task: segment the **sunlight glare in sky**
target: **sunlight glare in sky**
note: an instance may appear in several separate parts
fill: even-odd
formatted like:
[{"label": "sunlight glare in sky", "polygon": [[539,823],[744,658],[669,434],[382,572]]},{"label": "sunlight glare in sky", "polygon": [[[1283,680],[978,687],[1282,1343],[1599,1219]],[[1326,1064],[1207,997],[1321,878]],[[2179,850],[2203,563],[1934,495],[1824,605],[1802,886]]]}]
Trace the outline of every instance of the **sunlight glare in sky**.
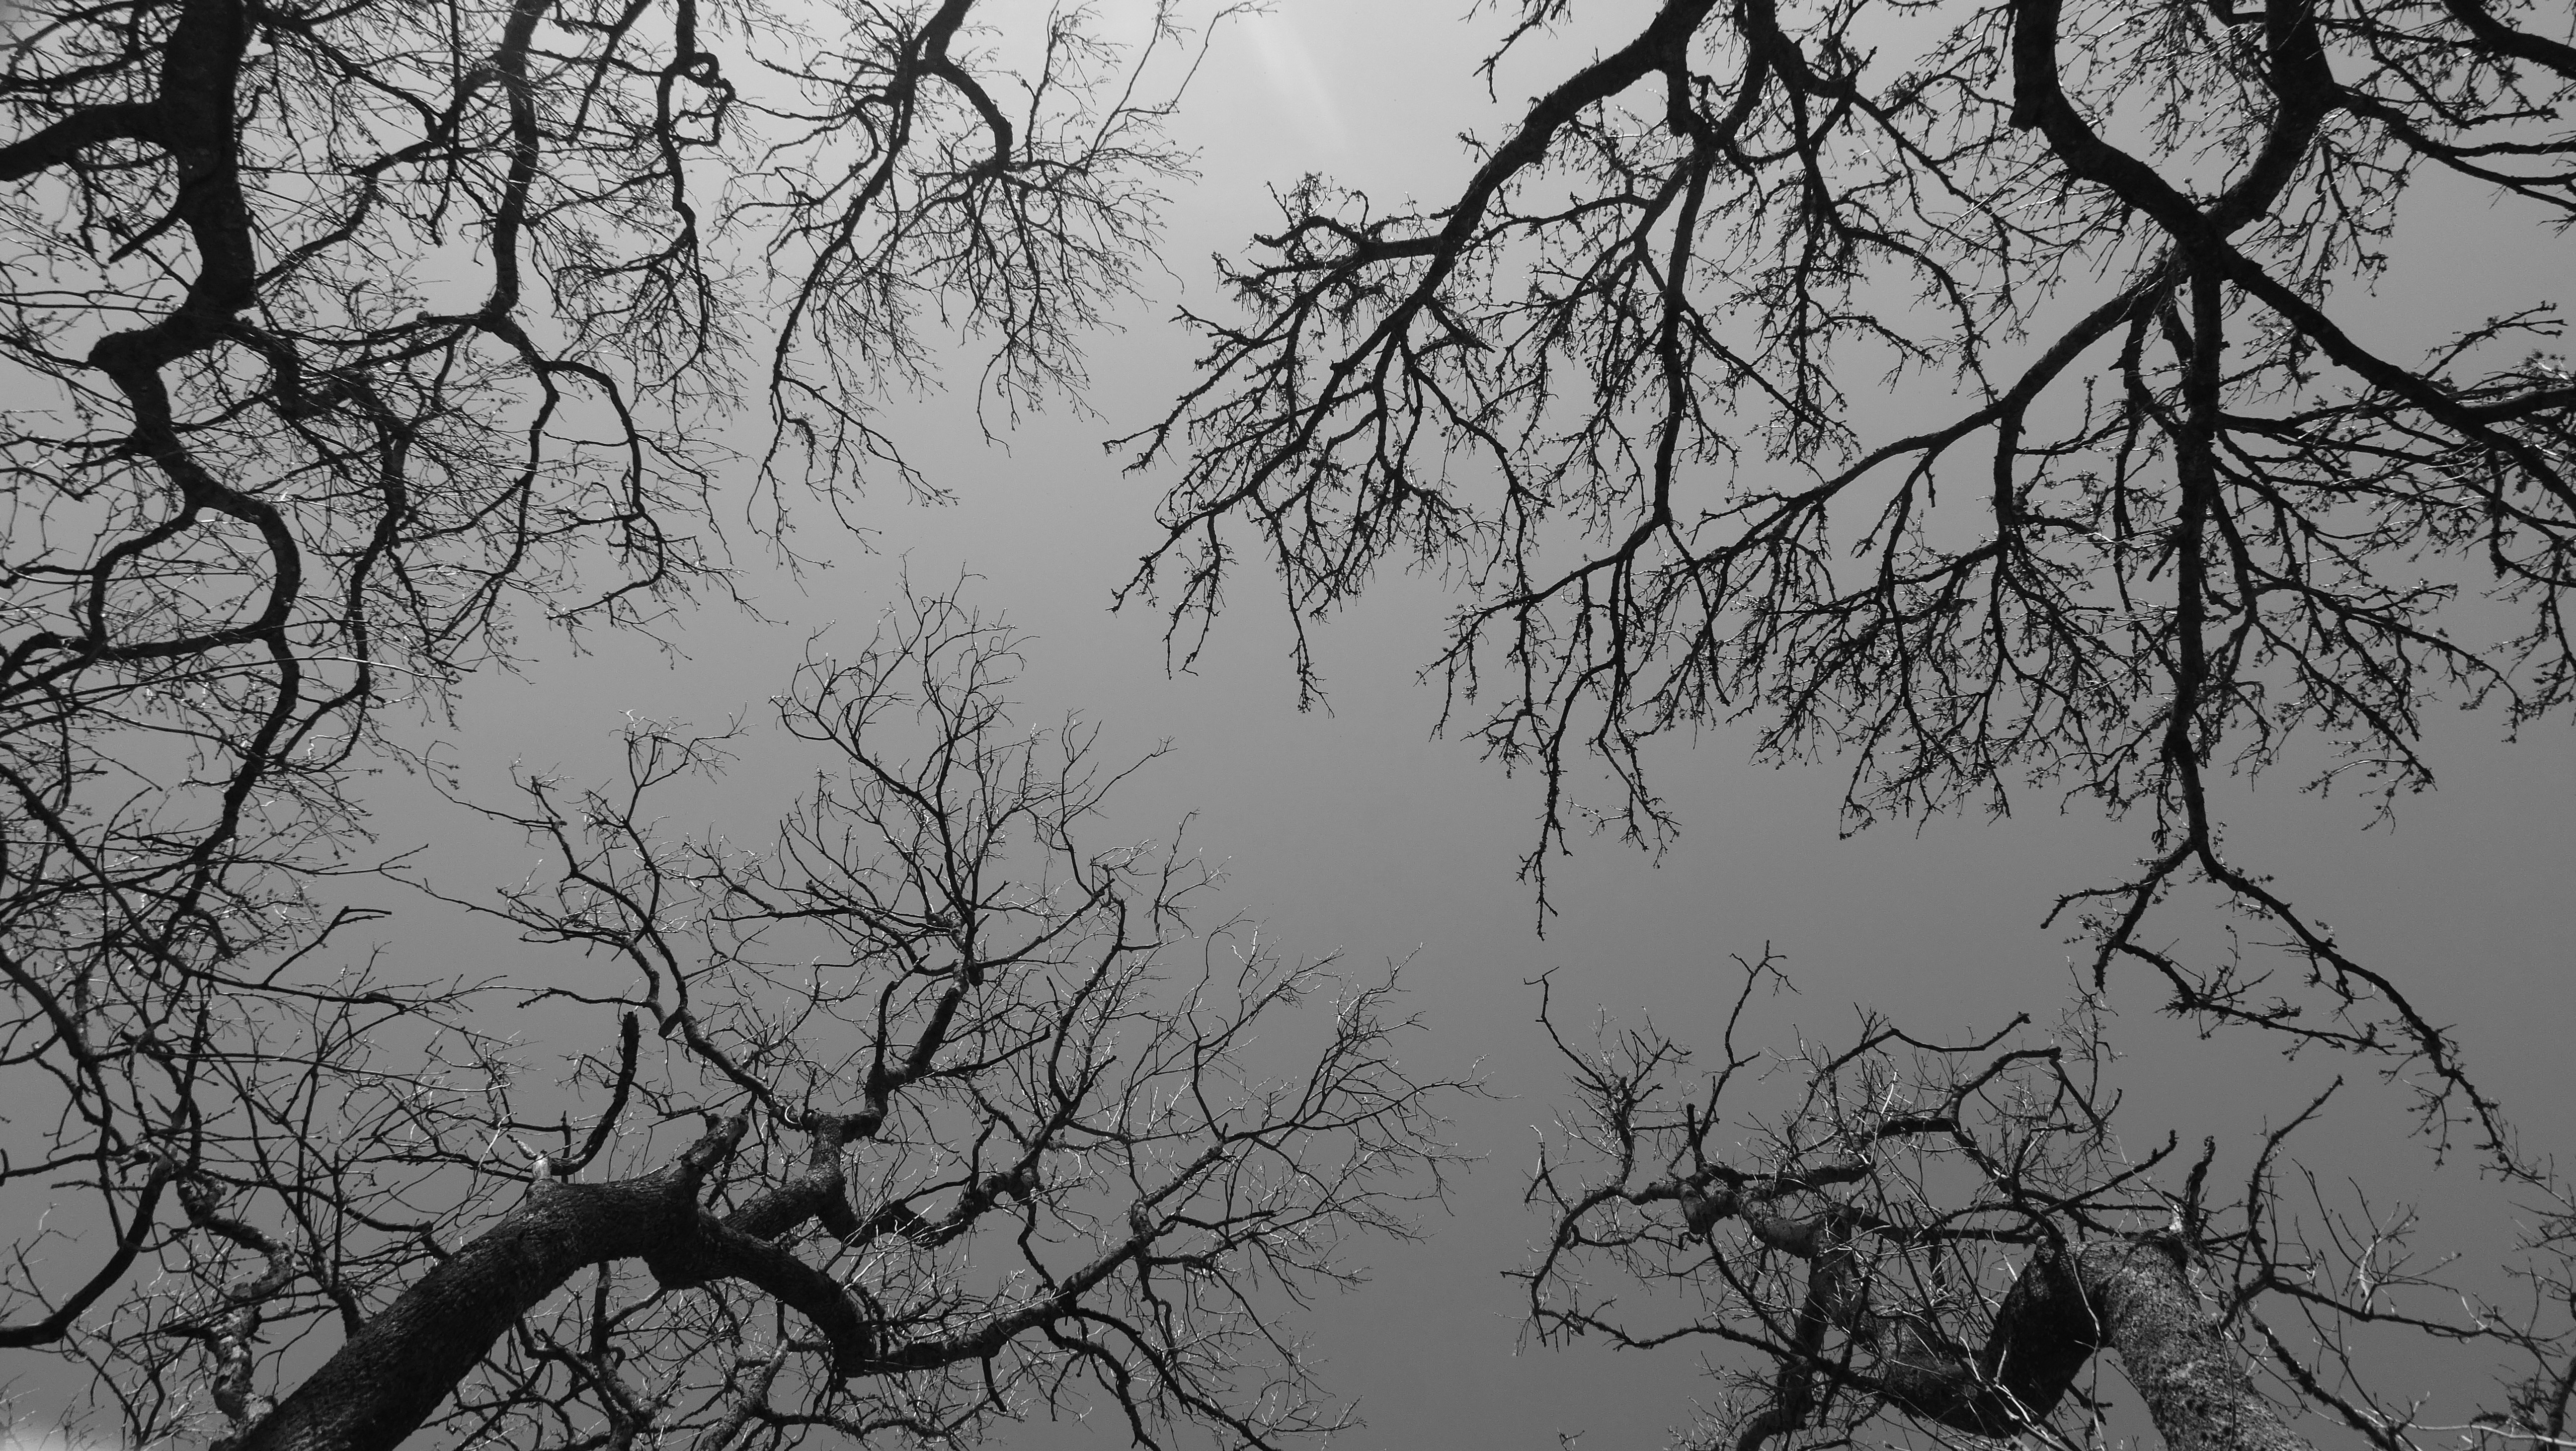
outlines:
[{"label": "sunlight glare in sky", "polygon": [[1243,18],[1244,35],[1283,111],[1300,129],[1303,141],[1336,152],[1346,149],[1347,134],[1335,96],[1293,19],[1278,13],[1254,13]]}]

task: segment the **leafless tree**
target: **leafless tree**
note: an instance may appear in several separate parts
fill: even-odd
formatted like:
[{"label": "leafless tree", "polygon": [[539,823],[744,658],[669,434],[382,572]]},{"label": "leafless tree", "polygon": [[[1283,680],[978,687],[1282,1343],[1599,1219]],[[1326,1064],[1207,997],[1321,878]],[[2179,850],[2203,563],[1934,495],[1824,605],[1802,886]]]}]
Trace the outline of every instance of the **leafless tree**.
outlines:
[{"label": "leafless tree", "polygon": [[[523,0],[501,5],[243,0],[30,0],[0,9],[0,826],[0,975],[7,977],[0,1208],[15,1245],[0,1344],[59,1346],[184,1232],[335,1256],[350,1207],[401,1191],[403,1154],[291,1132],[291,1117],[398,1129],[456,1080],[420,1053],[448,1052],[477,1074],[499,1039],[472,1021],[473,984],[341,970],[359,912],[329,912],[319,878],[374,865],[352,771],[403,746],[385,732],[542,626],[652,628],[676,601],[734,578],[717,511],[727,416],[750,394],[767,399],[772,441],[728,504],[791,556],[788,505],[810,491],[832,515],[869,479],[928,490],[872,421],[875,400],[931,366],[915,317],[929,310],[985,347],[987,398],[1012,410],[1079,381],[1078,335],[1125,280],[1180,156],[1158,130],[1187,58],[1172,12],[1140,10],[1125,48],[1078,9],[997,37],[970,0],[918,6]],[[326,1273],[348,1333],[431,1239]],[[260,1227],[223,1209],[214,1187],[355,1181]],[[404,1225],[448,1224],[461,1200],[395,1212]],[[718,1133],[687,1172],[721,1175]]]},{"label": "leafless tree", "polygon": [[[2548,303],[2399,331],[2355,320],[2395,230],[2430,209],[2466,209],[2550,236],[2576,213],[2576,59],[2563,6],[2513,0],[2164,0],[2128,3],[1663,0],[1482,145],[1455,193],[1394,208],[1316,177],[1281,193],[1281,220],[1228,275],[1238,311],[1190,316],[1207,345],[1197,382],[1163,422],[1129,441],[1139,465],[1173,464],[1164,541],[1132,584],[1170,607],[1184,652],[1243,559],[1267,562],[1300,621],[1352,599],[1391,560],[1439,568],[1465,593],[1442,658],[1453,723],[1546,783],[1533,875],[1584,820],[1652,844],[1673,824],[1644,776],[1648,741],[1739,716],[1758,721],[1764,753],[1835,759],[1853,823],[2054,794],[2153,824],[2137,873],[2058,904],[2092,938],[2094,974],[2143,967],[2177,1011],[2430,1066],[2428,1111],[2511,1158],[2506,1127],[2440,1024],[2255,867],[2228,858],[2211,781],[2279,763],[2389,799],[2432,782],[2420,725],[2431,702],[2493,703],[2511,727],[2565,711],[2576,677],[2563,602],[2576,572],[2576,385],[2548,347],[2563,321]],[[2284,972],[2218,949],[2169,952],[2141,924],[2173,893],[2218,897],[2253,915]],[[1525,0],[1485,74],[1573,16],[1570,0]],[[1568,791],[1605,770],[1609,803],[1580,808]]]},{"label": "leafless tree", "polygon": [[[1290,1298],[1344,1275],[1348,1239],[1408,1233],[1408,1201],[1438,1191],[1442,1084],[1400,1067],[1390,994],[1281,957],[1242,920],[1192,924],[1214,876],[1178,846],[1104,841],[1103,801],[1130,770],[1105,768],[1087,725],[1023,726],[1010,712],[1015,640],[950,599],[915,599],[855,661],[813,660],[779,702],[784,730],[815,748],[822,770],[769,845],[661,834],[664,799],[722,763],[723,740],[640,726],[613,790],[531,777],[516,815],[551,865],[486,910],[586,964],[423,1007],[458,1019],[422,1052],[401,1052],[370,1023],[334,1035],[261,1017],[212,1025],[145,1196],[168,1184],[183,1213],[134,1209],[127,1250],[155,1269],[61,1331],[61,1353],[93,1363],[135,1446],[217,1430],[239,1450],[393,1447],[425,1427],[455,1445],[757,1447],[833,1432],[866,1444],[963,1444],[994,1418],[1103,1409],[1141,1446],[1201,1425],[1226,1445],[1273,1446],[1337,1424],[1278,1314]],[[596,1047],[551,1076],[533,1059],[561,1035]],[[437,1070],[382,1072],[368,1053]],[[68,1121],[55,1134],[79,1150],[90,1130]],[[623,1022],[615,1048],[582,1029]]]},{"label": "leafless tree", "polygon": [[[1439,569],[1463,596],[1438,661],[1454,725],[1545,784],[1532,876],[1586,824],[1658,846],[1674,824],[1645,770],[1653,740],[1748,718],[1766,755],[1830,759],[1847,772],[1848,823],[2042,799],[2092,803],[2153,833],[2136,872],[2056,903],[2089,944],[2088,992],[2138,967],[2164,1005],[2209,1029],[2244,1025],[2402,1077],[2433,1136],[2465,1128],[2477,1162],[2527,1201],[2526,1313],[2411,1290],[2335,1238],[2355,1221],[2321,1208],[2292,1233],[2275,1142],[2232,1207],[2182,1162],[2124,1151],[2097,1081],[2096,1027],[1944,1047],[1870,1019],[1847,1050],[1738,1051],[1694,1084],[1675,1044],[1643,1032],[1570,1053],[1582,1107],[1536,1184],[1555,1233],[1531,1277],[1539,1333],[1732,1344],[1760,1368],[1729,1424],[1744,1451],[1779,1436],[1837,1445],[1886,1414],[1949,1437],[2046,1437],[2099,1348],[2115,1348],[2169,1445],[2275,1446],[2295,1437],[2271,1396],[2401,1448],[2412,1426],[2339,1359],[2359,1329],[2411,1328],[2525,1358],[2470,1439],[2562,1437],[2569,1391],[2566,1191],[2468,1069],[2446,1020],[2227,847],[2217,782],[2279,766],[2389,802],[2432,783],[2421,722],[2432,703],[2490,704],[2510,729],[2567,713],[2576,670],[2563,604],[2576,577],[2576,400],[2549,302],[2394,326],[2364,307],[2400,227],[2458,208],[2551,238],[2576,215],[2576,59],[2565,6],[2484,0],[1986,0],[1661,0],[1630,17],[1529,0],[1505,5],[1489,80],[1577,19],[1616,33],[1561,72],[1429,202],[1392,204],[1318,177],[1280,192],[1280,218],[1228,272],[1234,306],[1187,315],[1206,345],[1195,384],[1160,423],[1126,441],[1138,466],[1170,466],[1164,539],[1129,587],[1169,608],[1184,658],[1244,565],[1276,572],[1298,627],[1354,598],[1389,563]],[[1763,1062],[1800,1086],[1762,1133],[1743,1123]],[[2253,929],[2206,935],[2158,908],[2179,899],[2230,908]],[[1599,771],[1608,803],[1575,800]]]},{"label": "leafless tree", "polygon": [[[666,599],[728,571],[708,506],[722,452],[707,414],[738,403],[747,349],[759,349],[776,432],[764,472],[842,499],[875,460],[921,487],[867,418],[882,389],[930,366],[913,320],[928,306],[989,343],[991,392],[1012,407],[1080,378],[1075,338],[1127,275],[1179,153],[1154,138],[1164,106],[1140,99],[1141,68],[1181,39],[1164,12],[1147,16],[1145,58],[1122,57],[1070,11],[1003,57],[979,45],[968,0],[921,12],[859,3],[796,19],[733,5],[273,6],[251,0],[12,6],[0,100],[12,137],[0,146],[0,303],[8,509],[0,705],[9,798],[6,934],[23,958],[113,939],[164,962],[242,951],[282,858],[328,848],[351,820],[337,783],[389,698],[430,701],[531,622],[643,624]],[[766,296],[784,320],[754,337],[739,322]]]},{"label": "leafless tree", "polygon": [[[1579,1095],[1543,1150],[1530,1197],[1549,1216],[1550,1238],[1526,1272],[1532,1327],[1548,1342],[1595,1335],[1627,1348],[1700,1347],[1727,1390],[1684,1443],[1751,1450],[1917,1438],[1930,1444],[2093,1447],[2134,1441],[2140,1411],[2166,1446],[2200,1451],[2287,1451],[2333,1432],[2386,1451],[2562,1445],[2576,1360],[2569,1201],[2525,1182],[2525,1238],[2479,1292],[2483,1256],[2422,1249],[2405,1210],[2302,1170],[2292,1137],[2328,1106],[2336,1087],[2252,1134],[2241,1191],[2227,1189],[2215,1136],[2187,1156],[2171,1134],[2154,1146],[2124,1145],[2115,1129],[2116,1071],[2097,1004],[2087,998],[2045,1033],[2025,1015],[1974,1041],[1933,1042],[1865,1013],[1847,1041],[1760,1049],[1746,1011],[1781,985],[1770,957],[1746,968],[1711,1065],[1651,1029],[1603,1025],[1594,1038],[1569,1040],[1541,1010]],[[2422,1392],[2441,1387],[2440,1409],[2461,1409],[2476,1368],[2493,1372],[2487,1403],[2447,1425],[2428,1415]],[[2114,1352],[2131,1397],[2122,1401],[2100,1382],[2103,1352]]]}]

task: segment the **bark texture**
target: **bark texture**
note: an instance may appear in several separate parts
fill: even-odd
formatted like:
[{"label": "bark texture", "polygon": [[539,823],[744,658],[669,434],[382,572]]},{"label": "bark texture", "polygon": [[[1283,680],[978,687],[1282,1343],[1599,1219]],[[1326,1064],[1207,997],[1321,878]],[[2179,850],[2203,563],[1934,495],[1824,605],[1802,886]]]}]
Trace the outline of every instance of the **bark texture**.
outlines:
[{"label": "bark texture", "polygon": [[1993,1332],[1974,1369],[1898,1353],[1891,1355],[1884,1389],[1917,1416],[1974,1434],[2009,1438],[2054,1411],[2094,1353],[2112,1350],[2170,1451],[2304,1451],[2308,1444],[2255,1387],[2241,1360],[2205,1310],[2190,1279],[2185,1249],[2169,1237],[2153,1235],[2089,1243],[2070,1253],[2037,1256],[2005,1297]]},{"label": "bark texture", "polygon": [[[1773,1438],[1807,1428],[1819,1404],[1820,1376],[1846,1375],[1918,1419],[1990,1439],[2013,1440],[2054,1413],[2096,1353],[2114,1351],[2170,1451],[2306,1451],[2308,1444],[2258,1389],[2191,1282],[2186,1249],[2165,1235],[2101,1241],[2036,1255],[2004,1297],[1985,1345],[1972,1353],[1919,1315],[1883,1313],[1871,1306],[1853,1255],[1855,1216],[1846,1211],[1805,1220],[1747,1215],[1764,1242],[1810,1259],[1807,1287],[1770,1407],[1747,1421],[1737,1435],[1737,1451],[1756,1451]],[[1826,1346],[1827,1331],[1837,1326],[1869,1353],[1870,1371],[1855,1376]]]},{"label": "bark texture", "polygon": [[2076,1256],[2079,1279],[2131,1384],[2139,1392],[2170,1451],[2305,1451],[2308,1443],[2284,1422],[2277,1407],[2257,1391],[2243,1364],[2207,1314],[2189,1280],[2180,1246],[2163,1237],[2090,1244]]}]

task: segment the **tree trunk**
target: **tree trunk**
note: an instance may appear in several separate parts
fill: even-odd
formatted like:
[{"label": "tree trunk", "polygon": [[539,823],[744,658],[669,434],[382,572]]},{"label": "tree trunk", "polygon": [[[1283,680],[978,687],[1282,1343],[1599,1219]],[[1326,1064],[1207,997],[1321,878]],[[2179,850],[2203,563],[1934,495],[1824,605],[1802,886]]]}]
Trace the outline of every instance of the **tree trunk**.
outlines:
[{"label": "tree trunk", "polygon": [[469,1373],[509,1327],[584,1267],[619,1259],[651,1257],[696,1237],[698,1184],[740,1137],[743,1122],[735,1120],[701,1140],[676,1162],[649,1176],[601,1184],[538,1183],[523,1203],[429,1272],[364,1325],[317,1371],[234,1444],[234,1451],[389,1451],[411,1435]]},{"label": "tree trunk", "polygon": [[2127,1378],[2143,1399],[2169,1451],[2307,1451],[2308,1443],[2285,1423],[2277,1407],[2258,1392],[2234,1350],[2205,1313],[2188,1275],[2180,1246],[2160,1235],[2133,1240],[2096,1242],[2077,1253],[2078,1278],[2103,1327],[2105,1341],[2119,1356]]},{"label": "tree trunk", "polygon": [[[1986,1346],[1972,1358],[1906,1318],[1878,1318],[1857,1301],[1846,1311],[1845,1329],[1873,1351],[1872,1387],[1914,1417],[1983,1437],[2010,1441],[2054,1412],[2094,1354],[2113,1350],[2170,1451],[2308,1451],[2308,1444],[2257,1389],[2232,1346],[2206,1312],[2190,1279],[2185,1251],[2166,1235],[2091,1242],[2068,1253],[2044,1252],[2034,1258],[2004,1297]],[[1804,1403],[1783,1395],[1746,1445],[1802,1424],[1777,1413]],[[1837,1273],[1837,1246],[1820,1246],[1810,1271],[1811,1288]],[[1817,1369],[1810,1350],[1801,1383]]]}]

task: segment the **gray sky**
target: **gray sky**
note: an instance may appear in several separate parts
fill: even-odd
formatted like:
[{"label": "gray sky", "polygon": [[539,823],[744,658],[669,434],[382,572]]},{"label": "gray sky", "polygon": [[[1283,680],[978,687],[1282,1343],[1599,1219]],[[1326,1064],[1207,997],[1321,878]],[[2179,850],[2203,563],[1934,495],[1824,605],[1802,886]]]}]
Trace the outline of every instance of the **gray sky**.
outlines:
[{"label": "gray sky", "polygon": [[[813,631],[841,621],[860,635],[889,596],[899,558],[925,583],[978,572],[974,595],[1039,638],[1023,693],[1038,716],[1079,709],[1132,751],[1169,736],[1178,747],[1126,800],[1139,832],[1195,811],[1194,841],[1234,866],[1233,904],[1260,915],[1292,954],[1344,950],[1357,968],[1404,956],[1438,1067],[1481,1060],[1500,1098],[1462,1111],[1459,1136],[1487,1158],[1422,1244],[1378,1250],[1376,1283],[1312,1313],[1330,1385],[1362,1400],[1370,1426],[1350,1447],[1547,1447],[1561,1429],[1599,1448],[1659,1445],[1704,1387],[1686,1350],[1650,1357],[1523,1350],[1509,1270],[1544,1226],[1519,1203],[1535,1135],[1562,1095],[1525,981],[1554,968],[1562,1005],[1651,1017],[1677,1039],[1714,1036],[1728,955],[1778,948],[1804,992],[1769,1006],[1765,1028],[1838,1034],[1865,1000],[1925,1029],[1992,1028],[2019,1010],[2051,1018],[2067,990],[2066,944],[2037,924],[2057,893],[2114,877],[2144,848],[2142,828],[2059,814],[2044,796],[2004,823],[1971,819],[1836,838],[1837,770],[1749,765],[1744,732],[1719,732],[1659,760],[1685,835],[1660,862],[1598,843],[1561,870],[1562,916],[1541,941],[1514,864],[1533,830],[1534,788],[1429,735],[1439,698],[1412,674],[1433,652],[1446,602],[1428,581],[1396,577],[1321,635],[1331,711],[1296,713],[1278,607],[1245,578],[1196,675],[1167,678],[1152,612],[1107,613],[1108,594],[1149,543],[1158,477],[1124,477],[1098,441],[1147,422],[1185,378],[1191,344],[1163,321],[1178,298],[1211,304],[1207,256],[1271,220],[1262,187],[1314,170],[1390,192],[1436,193],[1462,173],[1457,131],[1494,131],[1548,71],[1584,54],[1580,40],[1533,52],[1488,104],[1470,72],[1493,25],[1460,26],[1455,5],[1299,0],[1224,37],[1179,133],[1204,146],[1201,182],[1175,198],[1166,275],[1093,350],[1096,419],[1055,413],[988,448],[956,393],[900,410],[897,440],[959,503],[928,510],[881,489],[868,508],[876,546],[805,582],[757,585],[771,627],[713,608],[685,623],[677,662],[613,638],[585,658],[544,653],[524,679],[477,683],[454,751],[486,787],[511,760],[603,775],[624,711],[714,722],[770,693]],[[2551,1095],[2570,1017],[2569,944],[2558,915],[2576,842],[2576,752],[2555,727],[2504,749],[2492,718],[2441,719],[2433,739],[2444,788],[2375,830],[2352,802],[2299,796],[2289,775],[2234,796],[2235,844],[2451,1022],[2542,1149],[2566,1124]],[[2280,1063],[2243,1038],[2206,1042],[2155,1015],[2143,982],[2117,991],[2129,1140],[2219,1133],[2237,1165],[2264,1118],[2284,1116],[2347,1063]],[[2448,234],[2403,236],[2391,282],[2355,315],[2392,330],[2426,307],[2453,316],[2522,301],[2559,241],[2454,215]],[[2359,1170],[2395,1198],[2419,1192],[2429,1156],[2392,1140],[2385,1096],[2365,1085],[2311,1141],[2311,1159]],[[798,786],[793,763],[762,762],[736,774],[737,831],[756,832]],[[385,821],[388,841],[452,828],[406,815]],[[1085,1438],[1034,1427],[1013,1445],[1088,1444]]]}]

